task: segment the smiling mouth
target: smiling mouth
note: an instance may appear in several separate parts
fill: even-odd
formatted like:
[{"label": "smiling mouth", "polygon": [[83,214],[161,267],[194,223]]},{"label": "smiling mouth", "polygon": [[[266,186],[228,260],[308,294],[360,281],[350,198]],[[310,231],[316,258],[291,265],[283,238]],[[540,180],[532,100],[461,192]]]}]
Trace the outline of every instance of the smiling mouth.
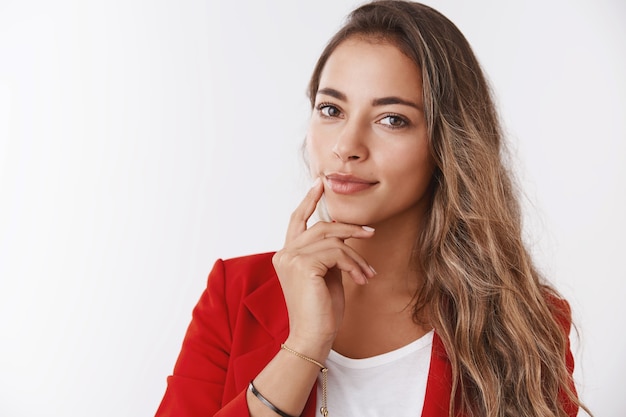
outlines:
[{"label": "smiling mouth", "polygon": [[329,189],[334,193],[346,195],[358,193],[367,190],[379,183],[376,181],[371,181],[345,174],[332,174],[325,177]]}]

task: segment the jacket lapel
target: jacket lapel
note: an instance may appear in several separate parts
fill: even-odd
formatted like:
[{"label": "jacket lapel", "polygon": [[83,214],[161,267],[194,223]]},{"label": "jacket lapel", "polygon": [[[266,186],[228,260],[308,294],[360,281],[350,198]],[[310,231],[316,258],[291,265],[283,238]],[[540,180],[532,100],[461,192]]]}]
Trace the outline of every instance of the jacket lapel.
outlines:
[{"label": "jacket lapel", "polygon": [[267,333],[274,339],[280,342],[284,341],[288,335],[289,330],[287,309],[280,284],[276,275],[272,272],[271,277],[264,279],[262,284],[245,297],[244,304],[250,313]]},{"label": "jacket lapel", "polygon": [[244,309],[239,315],[237,328],[239,333],[234,339],[238,340],[237,346],[232,350],[235,382],[237,389],[244,389],[248,384],[267,364],[276,354],[280,348],[280,344],[285,340],[289,332],[287,311],[279,281],[271,269],[272,276],[259,277],[260,285],[247,294],[243,300]]},{"label": "jacket lapel", "polygon": [[422,417],[447,417],[451,395],[452,377],[452,369],[442,341],[435,330],[433,338],[433,342],[430,365],[422,414]]}]

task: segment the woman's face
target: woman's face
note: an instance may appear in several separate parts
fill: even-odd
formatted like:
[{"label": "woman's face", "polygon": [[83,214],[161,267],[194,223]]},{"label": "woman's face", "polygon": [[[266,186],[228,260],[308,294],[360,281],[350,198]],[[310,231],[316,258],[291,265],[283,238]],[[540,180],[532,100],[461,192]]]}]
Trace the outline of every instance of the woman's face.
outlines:
[{"label": "woman's face", "polygon": [[392,44],[353,37],[340,44],[330,56],[322,72],[307,136],[307,147],[312,175],[323,178],[326,204],[330,218],[340,222],[375,226],[394,220],[408,226],[419,221],[429,203],[427,191],[435,167],[429,151],[426,123],[423,110],[421,71],[417,65]]}]

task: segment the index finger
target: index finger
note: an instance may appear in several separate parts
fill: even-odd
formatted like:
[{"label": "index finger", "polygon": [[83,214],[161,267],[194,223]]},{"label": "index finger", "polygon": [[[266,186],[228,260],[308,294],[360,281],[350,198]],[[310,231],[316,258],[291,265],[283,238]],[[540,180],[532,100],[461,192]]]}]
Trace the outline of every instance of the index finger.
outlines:
[{"label": "index finger", "polygon": [[316,207],[323,194],[324,188],[320,177],[318,177],[313,184],[301,202],[291,215],[286,235],[286,243],[290,242],[306,230],[307,222],[315,210]]}]

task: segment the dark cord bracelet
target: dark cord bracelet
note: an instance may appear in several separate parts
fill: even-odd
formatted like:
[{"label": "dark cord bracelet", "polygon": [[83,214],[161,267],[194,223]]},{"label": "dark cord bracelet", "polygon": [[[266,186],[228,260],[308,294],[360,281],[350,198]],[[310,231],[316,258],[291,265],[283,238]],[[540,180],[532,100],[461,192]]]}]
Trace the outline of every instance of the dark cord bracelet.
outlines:
[{"label": "dark cord bracelet", "polygon": [[266,406],[274,412],[281,416],[282,417],[294,417],[284,412],[278,408],[274,405],[268,400],[257,390],[253,384],[253,382],[251,381],[248,388],[250,392],[254,395]]}]

